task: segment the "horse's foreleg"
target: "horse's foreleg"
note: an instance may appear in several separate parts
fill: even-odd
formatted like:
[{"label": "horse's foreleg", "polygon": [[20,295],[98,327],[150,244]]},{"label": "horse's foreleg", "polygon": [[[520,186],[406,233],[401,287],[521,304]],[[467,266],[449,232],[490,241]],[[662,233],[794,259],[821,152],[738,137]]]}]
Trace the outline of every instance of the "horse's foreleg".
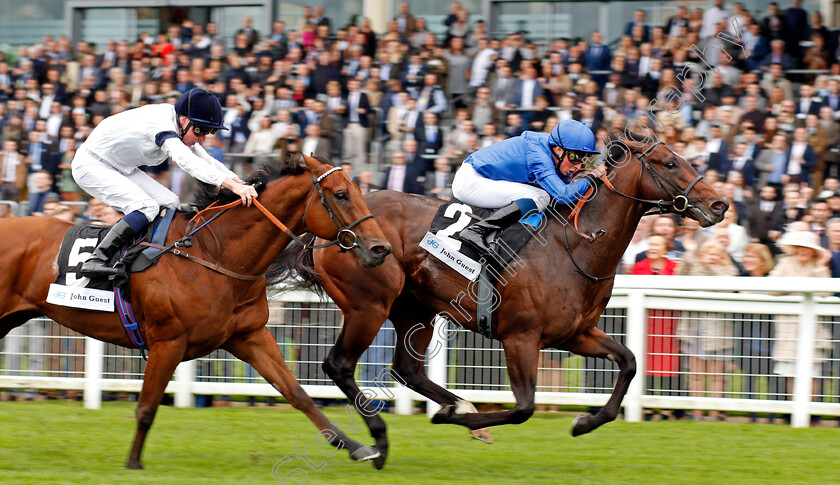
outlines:
[{"label": "horse's foreleg", "polygon": [[173,340],[154,343],[149,350],[149,357],[146,365],[143,384],[136,412],[137,428],[134,442],[126,467],[132,469],[142,469],[141,456],[143,445],[167,386],[177,366],[181,361],[184,355],[186,346],[183,341]]},{"label": "horse's foreleg", "polygon": [[[430,321],[435,317],[431,311],[424,313],[422,309],[412,307],[407,311],[400,308],[397,312],[399,299],[392,308],[391,319],[394,323],[397,334],[397,339],[393,364],[391,372],[394,378],[407,387],[430,399],[444,406],[454,406],[454,412],[460,414],[477,412],[474,405],[437,384],[429,379],[425,372],[425,354],[436,327],[431,324],[418,326],[417,318],[421,317]],[[470,435],[475,438],[487,443],[492,443],[492,437],[489,429],[470,430]]]},{"label": "horse's foreleg", "polygon": [[387,457],[388,443],[385,423],[378,414],[378,410],[373,408],[371,402],[361,391],[356,383],[354,373],[359,359],[362,354],[371,344],[378,331],[387,318],[387,312],[374,312],[346,311],[345,316],[345,321],[335,344],[324,361],[323,368],[325,372],[345,394],[351,403],[358,409],[370,431],[376,443],[376,448],[380,453],[380,457],[373,461],[375,468],[382,468]]},{"label": "horse's foreleg", "polygon": [[537,340],[518,336],[506,340],[502,342],[504,348],[510,384],[516,400],[514,408],[507,411],[484,413],[457,414],[452,406],[444,408],[433,417],[432,422],[436,424],[444,423],[459,424],[472,429],[476,429],[505,424],[519,424],[528,420],[534,412],[534,400],[538,367],[539,345]]},{"label": "horse's foreleg", "polygon": [[297,409],[301,411],[321,430],[321,434],[327,442],[340,449],[347,448],[352,459],[359,461],[376,459],[380,454],[371,448],[360,444],[350,439],[330,421],[322,413],[302,388],[289,369],[270,331],[263,326],[257,331],[232,337],[223,347],[238,358],[251,365]]},{"label": "horse's foreleg", "polygon": [[580,415],[574,422],[572,428],[572,436],[578,436],[589,432],[608,422],[615,420],[621,403],[636,372],[635,357],[629,349],[609,336],[597,327],[593,328],[577,336],[573,342],[567,346],[567,350],[583,356],[588,356],[606,358],[615,362],[619,367],[619,372],[614,389],[607,403],[594,415]]}]

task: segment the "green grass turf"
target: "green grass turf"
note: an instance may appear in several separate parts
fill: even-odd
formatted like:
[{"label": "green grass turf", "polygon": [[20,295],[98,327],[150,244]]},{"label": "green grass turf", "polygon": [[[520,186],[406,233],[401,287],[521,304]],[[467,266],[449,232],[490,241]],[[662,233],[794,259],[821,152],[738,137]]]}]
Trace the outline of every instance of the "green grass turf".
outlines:
[{"label": "green grass turf", "polygon": [[[0,483],[79,483],[220,484],[273,483],[272,468],[284,456],[292,457],[278,475],[303,466],[309,484],[352,484],[647,483],[713,484],[772,483],[840,483],[840,428],[796,429],[780,425],[695,422],[690,421],[630,423],[617,421],[579,438],[570,437],[571,415],[539,413],[522,425],[493,428],[495,442],[491,446],[469,438],[464,428],[447,425],[433,425],[423,416],[386,416],[392,450],[385,468],[377,471],[368,463],[351,463],[346,452],[324,459],[315,449],[316,428],[301,413],[288,407],[180,409],[161,407],[144,449],[144,471],[123,469],[134,432],[134,403],[107,403],[98,411],[84,410],[80,403],[54,402],[4,402],[0,404]],[[294,457],[293,447],[308,447],[313,462],[323,461],[323,469],[315,472]],[[331,419],[347,421],[343,407],[324,410]],[[367,444],[372,442],[365,428],[352,436]],[[305,483],[295,476],[284,483]]]}]

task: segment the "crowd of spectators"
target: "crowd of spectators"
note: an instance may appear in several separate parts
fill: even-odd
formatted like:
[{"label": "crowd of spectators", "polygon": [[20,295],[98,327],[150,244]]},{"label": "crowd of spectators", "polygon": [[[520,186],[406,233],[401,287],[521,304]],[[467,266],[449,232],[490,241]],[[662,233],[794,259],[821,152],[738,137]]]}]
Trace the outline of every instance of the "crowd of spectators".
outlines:
[{"label": "crowd of spectators", "polygon": [[[805,12],[797,0],[785,11],[773,1],[762,11],[747,11],[742,4],[715,0],[705,9],[680,8],[663,24],[650,24],[644,10],[637,10],[623,32],[593,32],[586,38],[558,38],[536,47],[523,31],[495,37],[458,2],[453,2],[441,37],[430,32],[423,17],[413,15],[404,1],[384,32],[373,32],[369,18],[338,28],[320,6],[305,7],[298,23],[273,22],[271,32],[258,32],[247,16],[232,40],[221,37],[215,23],[200,25],[187,20],[155,35],[143,33],[136,39],[115,39],[97,47],[83,40],[72,46],[66,35],[44,38],[42,44],[18,47],[16,55],[0,54],[0,199],[27,202],[29,213],[108,221],[118,217],[93,200],[84,211],[62,204],[89,200],[73,182],[69,162],[92,128],[109,115],[147,103],[172,102],[192,87],[203,87],[219,96],[228,130],[206,138],[206,150],[245,177],[257,162],[274,163],[292,153],[319,153],[344,166],[366,193],[380,188],[450,198],[454,170],[474,151],[527,130],[548,131],[560,121],[578,118],[600,138],[637,120],[656,131],[658,138],[685,158],[733,205],[722,224],[701,231],[693,221],[661,216],[642,222],[623,260],[621,271],[656,274],[768,274],[754,258],[781,254],[784,245],[777,244],[793,222],[800,232],[814,235],[822,248],[807,264],[818,266],[814,276],[840,275],[840,69],[837,33],[824,26],[819,11]],[[165,164],[152,174],[188,202],[194,184],[177,167]],[[694,372],[719,373],[715,362],[691,362]],[[715,333],[721,325],[711,317],[697,321]],[[678,110],[666,108],[674,104],[672,85],[682,97]],[[696,355],[709,355],[722,349],[697,349]]]}]

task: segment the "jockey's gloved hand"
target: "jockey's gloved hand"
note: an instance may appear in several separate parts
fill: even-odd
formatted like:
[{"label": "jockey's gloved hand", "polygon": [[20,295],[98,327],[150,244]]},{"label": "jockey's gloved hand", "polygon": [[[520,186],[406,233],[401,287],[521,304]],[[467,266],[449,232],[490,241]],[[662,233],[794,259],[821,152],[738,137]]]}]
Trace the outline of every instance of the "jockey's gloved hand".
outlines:
[{"label": "jockey's gloved hand", "polygon": [[253,199],[258,196],[256,189],[253,186],[238,182],[231,178],[227,178],[222,182],[222,187],[228,189],[241,198],[243,204],[247,206],[251,205]]},{"label": "jockey's gloved hand", "polygon": [[603,182],[603,176],[605,176],[607,172],[607,165],[603,163],[583,172],[579,177],[589,180],[590,184],[593,186],[597,186]]}]

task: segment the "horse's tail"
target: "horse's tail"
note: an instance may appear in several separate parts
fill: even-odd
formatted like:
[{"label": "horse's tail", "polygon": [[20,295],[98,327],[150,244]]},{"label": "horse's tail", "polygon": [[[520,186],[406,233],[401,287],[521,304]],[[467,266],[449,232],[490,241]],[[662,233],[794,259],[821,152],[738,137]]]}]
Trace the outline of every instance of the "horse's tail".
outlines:
[{"label": "horse's tail", "polygon": [[[321,296],[326,295],[321,280],[314,267],[313,250],[305,247],[293,240],[270,266],[266,274],[266,284],[270,285],[282,282],[288,289],[302,289],[314,291]],[[316,236],[309,234],[301,238],[308,245],[314,242]]]}]

